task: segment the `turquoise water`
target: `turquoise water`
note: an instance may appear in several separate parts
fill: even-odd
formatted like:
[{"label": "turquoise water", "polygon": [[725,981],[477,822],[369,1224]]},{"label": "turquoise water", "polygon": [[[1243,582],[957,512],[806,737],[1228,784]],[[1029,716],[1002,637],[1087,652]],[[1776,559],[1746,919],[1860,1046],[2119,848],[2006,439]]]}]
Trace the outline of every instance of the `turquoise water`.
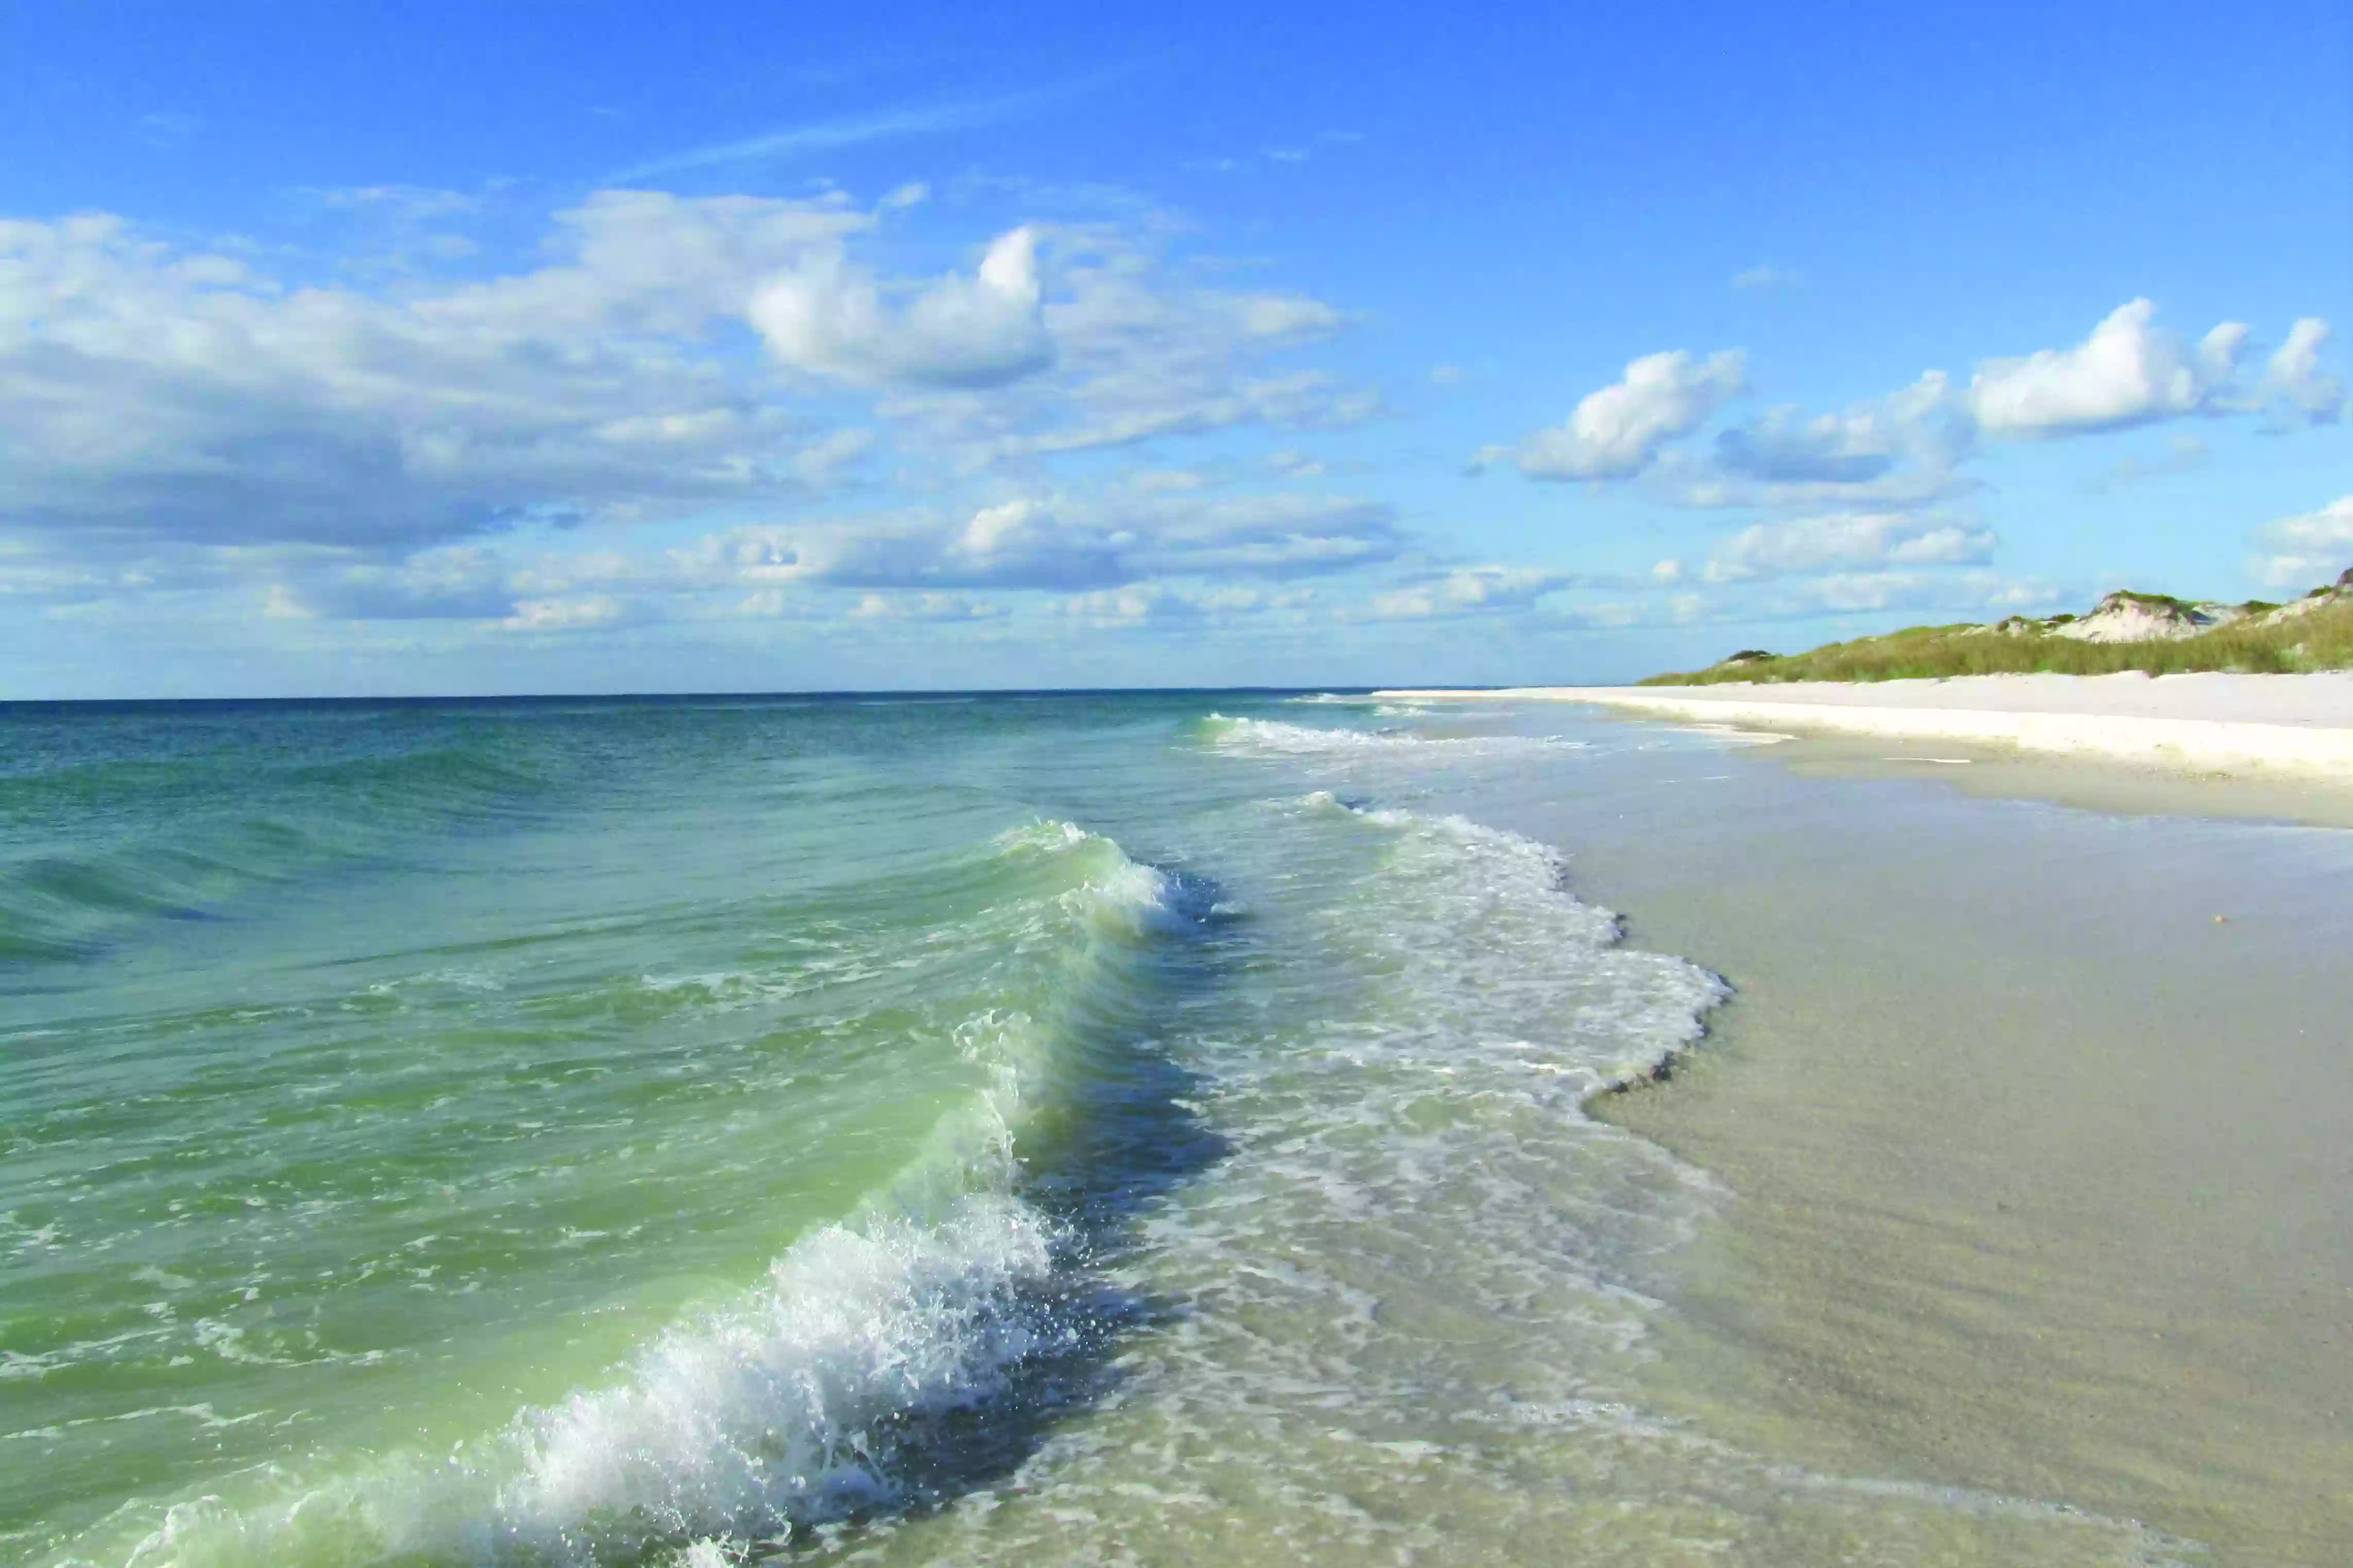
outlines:
[{"label": "turquoise water", "polygon": [[898,1562],[1754,1561],[2146,1562],[2134,1532],[2034,1505],[1809,1476],[1644,1415],[1638,1388],[1662,1267],[1719,1202],[1707,1175],[1583,1114],[1585,1097],[1694,1043],[1725,985],[1677,957],[1630,949],[1613,916],[1576,898],[1561,852],[1456,813],[1477,792],[1577,790],[1724,742],[1564,718],[1419,713],[1363,701],[1182,695],[15,709],[0,723],[0,1556],[98,1564],[723,1563],[830,1553]]}]

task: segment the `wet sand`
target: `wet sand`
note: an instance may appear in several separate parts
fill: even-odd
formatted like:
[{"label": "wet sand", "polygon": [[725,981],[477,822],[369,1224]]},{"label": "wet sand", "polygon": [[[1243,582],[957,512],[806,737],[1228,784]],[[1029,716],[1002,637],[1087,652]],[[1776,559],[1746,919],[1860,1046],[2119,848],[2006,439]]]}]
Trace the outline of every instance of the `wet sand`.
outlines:
[{"label": "wet sand", "polygon": [[[2263,1567],[2353,1561],[2353,833],[2171,814],[2217,790],[2091,772],[2097,811],[1953,790],[1940,764],[1749,748],[1669,777],[1630,773],[1548,800],[1483,804],[1488,817],[1572,847],[1577,890],[1630,912],[1630,939],[1707,963],[1739,986],[1707,1043],[1671,1081],[1604,1100],[1597,1110],[1715,1173],[1737,1196],[1690,1256],[1653,1397],[1716,1436],[1817,1467],[2042,1497],[2150,1524],[2211,1547],[2213,1562]],[[2295,791],[2248,814],[2306,816]]]}]

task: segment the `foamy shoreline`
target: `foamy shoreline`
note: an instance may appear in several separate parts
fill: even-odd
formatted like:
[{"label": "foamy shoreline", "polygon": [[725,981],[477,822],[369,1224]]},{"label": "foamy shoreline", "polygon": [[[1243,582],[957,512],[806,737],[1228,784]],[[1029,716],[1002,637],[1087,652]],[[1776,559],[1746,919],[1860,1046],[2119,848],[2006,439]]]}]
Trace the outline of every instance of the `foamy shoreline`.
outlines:
[{"label": "foamy shoreline", "polygon": [[1730,684],[1687,688],[1554,687],[1491,690],[1405,689],[1378,692],[1382,698],[1420,700],[1466,700],[1582,702],[1662,717],[1734,724],[1743,728],[1988,743],[2045,754],[2129,763],[2176,770],[2250,772],[2353,783],[2353,671],[2299,675],[2199,674],[2167,676],[2003,675],[1870,683]]}]

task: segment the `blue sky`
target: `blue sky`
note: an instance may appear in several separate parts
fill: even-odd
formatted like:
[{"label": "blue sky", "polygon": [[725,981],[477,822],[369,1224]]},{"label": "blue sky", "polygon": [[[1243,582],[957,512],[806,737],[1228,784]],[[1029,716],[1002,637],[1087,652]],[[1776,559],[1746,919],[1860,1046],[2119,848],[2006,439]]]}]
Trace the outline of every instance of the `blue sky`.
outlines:
[{"label": "blue sky", "polygon": [[0,697],[1619,679],[1756,645],[1787,648],[1910,623],[2076,609],[2111,585],[2235,598],[2294,595],[2352,564],[2353,29],[2339,5],[1978,7],[1938,16],[1849,7],[1501,8],[965,7],[113,5],[0,10]]}]

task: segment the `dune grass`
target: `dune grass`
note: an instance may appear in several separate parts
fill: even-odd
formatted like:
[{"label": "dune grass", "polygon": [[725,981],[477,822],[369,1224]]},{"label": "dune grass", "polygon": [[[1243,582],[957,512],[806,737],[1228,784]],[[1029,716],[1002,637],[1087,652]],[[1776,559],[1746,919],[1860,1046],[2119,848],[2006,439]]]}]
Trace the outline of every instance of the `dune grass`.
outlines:
[{"label": "dune grass", "polygon": [[2259,625],[2260,616],[2181,639],[2101,645],[2052,636],[2034,623],[2010,623],[2018,631],[1964,625],[1911,628],[1879,637],[1831,644],[1799,655],[1778,657],[1750,650],[1704,670],[1650,677],[1643,685],[1699,685],[1735,682],[1863,681],[2040,672],[2097,675],[2138,671],[2151,675],[2208,671],[2287,673],[2353,668],[2353,594],[2338,593],[2327,605],[2287,619]]}]

